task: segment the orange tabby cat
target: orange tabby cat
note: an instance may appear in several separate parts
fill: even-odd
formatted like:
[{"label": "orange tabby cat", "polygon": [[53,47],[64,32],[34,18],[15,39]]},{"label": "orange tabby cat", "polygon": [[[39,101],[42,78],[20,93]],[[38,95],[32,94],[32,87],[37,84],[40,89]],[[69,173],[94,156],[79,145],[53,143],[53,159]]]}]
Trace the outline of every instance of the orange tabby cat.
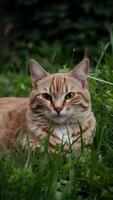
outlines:
[{"label": "orange tabby cat", "polygon": [[52,132],[50,136],[49,143],[49,147],[52,152],[55,148],[56,144],[64,144],[64,150],[67,150],[70,144],[72,144],[72,148],[76,151],[80,149],[80,140],[81,128],[82,130],[83,139],[85,146],[91,143],[94,136],[95,120],[93,113],[91,110],[91,103],[90,96],[87,83],[87,77],[89,69],[89,59],[85,58],[70,72],[65,74],[63,73],[50,74],[45,71],[35,60],[31,59],[29,63],[33,88],[30,98],[17,98],[13,97],[9,98],[0,98],[0,141],[3,145],[5,149],[8,149],[13,143],[18,134],[19,129],[22,128],[22,145],[26,144],[26,138],[29,136],[30,145],[34,147],[36,145],[41,145],[42,138],[47,137],[49,128],[51,123]]}]

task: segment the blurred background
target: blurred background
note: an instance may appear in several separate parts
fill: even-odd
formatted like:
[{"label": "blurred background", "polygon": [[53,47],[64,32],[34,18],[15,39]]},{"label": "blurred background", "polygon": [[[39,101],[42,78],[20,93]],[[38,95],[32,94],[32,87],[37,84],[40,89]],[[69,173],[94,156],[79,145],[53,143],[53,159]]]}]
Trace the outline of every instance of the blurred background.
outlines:
[{"label": "blurred background", "polygon": [[10,69],[14,68],[18,71],[23,60],[26,62],[26,58],[31,57],[36,57],[39,61],[42,59],[46,62],[53,62],[57,63],[64,64],[72,57],[79,60],[83,55],[84,50],[87,46],[90,57],[92,57],[98,54],[102,47],[104,45],[110,41],[110,37],[113,31],[113,1],[111,0],[104,1],[102,0],[89,1],[89,0],[82,1],[82,0],[77,1],[73,0],[61,0],[63,1],[55,0],[54,1],[48,0],[9,0],[5,0],[0,3],[0,59],[1,67],[3,63],[7,64]]}]

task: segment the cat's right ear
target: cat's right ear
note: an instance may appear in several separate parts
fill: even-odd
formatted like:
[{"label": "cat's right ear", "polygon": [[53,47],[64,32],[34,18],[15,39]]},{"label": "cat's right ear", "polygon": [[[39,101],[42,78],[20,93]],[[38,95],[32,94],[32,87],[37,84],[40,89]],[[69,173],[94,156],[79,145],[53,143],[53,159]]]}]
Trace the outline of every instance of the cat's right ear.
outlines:
[{"label": "cat's right ear", "polygon": [[31,76],[32,82],[33,87],[36,88],[38,81],[39,81],[48,76],[48,73],[44,70],[42,66],[33,59],[30,59],[29,62],[29,67]]}]

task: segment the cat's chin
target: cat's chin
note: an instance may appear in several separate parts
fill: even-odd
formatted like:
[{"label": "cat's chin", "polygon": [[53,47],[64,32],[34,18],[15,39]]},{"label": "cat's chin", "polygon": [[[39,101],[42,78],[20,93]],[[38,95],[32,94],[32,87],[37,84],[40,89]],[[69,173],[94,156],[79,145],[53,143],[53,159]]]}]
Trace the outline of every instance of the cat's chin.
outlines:
[{"label": "cat's chin", "polygon": [[58,124],[65,123],[67,121],[67,117],[57,116],[55,118],[54,116],[51,120],[53,123]]},{"label": "cat's chin", "polygon": [[70,115],[69,111],[68,113],[64,112],[63,112],[59,114],[55,113],[50,114],[52,115],[48,115],[49,119],[52,123],[59,124],[64,123],[62,124],[66,123],[66,125],[68,120],[69,122]]}]

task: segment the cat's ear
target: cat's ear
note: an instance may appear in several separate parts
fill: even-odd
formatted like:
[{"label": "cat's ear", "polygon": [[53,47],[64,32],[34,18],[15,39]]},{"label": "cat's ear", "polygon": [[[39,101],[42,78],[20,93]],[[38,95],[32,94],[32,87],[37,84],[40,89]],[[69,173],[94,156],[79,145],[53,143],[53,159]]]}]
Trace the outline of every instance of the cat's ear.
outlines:
[{"label": "cat's ear", "polygon": [[77,79],[81,82],[83,87],[87,87],[87,78],[89,71],[90,63],[88,58],[84,58],[70,73],[69,74],[73,77]]},{"label": "cat's ear", "polygon": [[29,67],[31,76],[32,82],[33,87],[36,87],[38,82],[39,81],[48,76],[48,73],[44,70],[42,66],[33,59],[30,59],[29,62]]}]

